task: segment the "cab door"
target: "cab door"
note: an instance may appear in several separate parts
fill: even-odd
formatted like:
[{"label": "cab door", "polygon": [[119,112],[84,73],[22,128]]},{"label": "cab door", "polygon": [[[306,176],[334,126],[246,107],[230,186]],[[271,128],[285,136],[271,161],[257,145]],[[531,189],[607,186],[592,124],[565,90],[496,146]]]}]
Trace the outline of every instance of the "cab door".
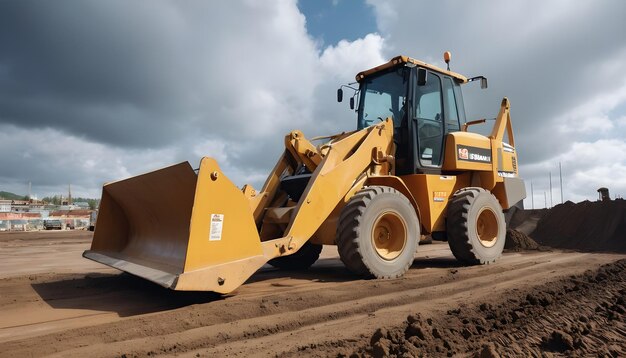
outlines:
[{"label": "cab door", "polygon": [[427,172],[429,168],[437,169],[441,168],[443,152],[443,141],[446,130],[443,114],[442,87],[441,76],[428,70],[426,83],[422,85],[415,84],[413,94],[413,106],[412,113],[414,128],[414,132],[417,140],[416,153],[416,167],[426,169]]}]

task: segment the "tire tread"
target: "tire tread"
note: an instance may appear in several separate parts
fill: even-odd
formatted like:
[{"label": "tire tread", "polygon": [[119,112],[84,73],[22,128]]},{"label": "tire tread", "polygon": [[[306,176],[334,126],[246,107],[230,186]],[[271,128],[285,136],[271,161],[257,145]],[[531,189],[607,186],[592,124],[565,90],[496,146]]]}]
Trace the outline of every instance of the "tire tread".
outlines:
[{"label": "tire tread", "polygon": [[353,196],[342,211],[338,222],[336,242],[341,260],[348,269],[354,273],[372,278],[394,278],[402,276],[410,267],[412,260],[406,263],[404,267],[395,274],[391,275],[382,275],[373,273],[367,266],[364,259],[364,248],[360,247],[362,238],[359,237],[359,228],[363,223],[363,217],[367,207],[377,195],[387,193],[399,196],[408,201],[401,193],[391,187],[381,186],[371,186],[363,189]]},{"label": "tire tread", "polygon": [[501,253],[496,257],[492,259],[486,259],[477,254],[472,244],[470,236],[469,212],[475,200],[482,195],[490,195],[496,203],[498,201],[492,193],[482,188],[472,187],[460,189],[454,196],[448,206],[447,215],[447,226],[448,242],[451,250],[455,257],[460,261],[470,265],[483,264],[489,264],[495,262]]}]

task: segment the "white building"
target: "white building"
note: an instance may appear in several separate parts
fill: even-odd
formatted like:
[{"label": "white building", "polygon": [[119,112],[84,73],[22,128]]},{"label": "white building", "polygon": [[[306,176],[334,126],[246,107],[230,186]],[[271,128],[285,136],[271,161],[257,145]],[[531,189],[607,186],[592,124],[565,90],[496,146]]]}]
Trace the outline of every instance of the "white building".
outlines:
[{"label": "white building", "polygon": [[0,199],[0,212],[11,212],[11,208],[12,200],[10,200]]}]

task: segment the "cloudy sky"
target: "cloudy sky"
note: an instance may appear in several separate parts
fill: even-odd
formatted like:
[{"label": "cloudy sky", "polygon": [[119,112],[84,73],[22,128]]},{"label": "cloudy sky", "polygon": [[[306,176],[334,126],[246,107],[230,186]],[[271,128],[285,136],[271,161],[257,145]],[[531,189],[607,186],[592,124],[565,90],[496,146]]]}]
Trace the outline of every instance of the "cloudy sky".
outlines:
[{"label": "cloudy sky", "polygon": [[0,5],[0,189],[26,195],[29,180],[37,197],[63,193],[71,183],[74,196],[99,197],[102,184],[186,160],[196,167],[202,155],[216,157],[226,174],[239,186],[249,181],[259,188],[283,149],[283,136],[293,128],[302,129],[308,137],[352,129],[356,124],[355,114],[334,99],[337,86],[352,81],[356,72],[379,64],[401,53],[442,66],[442,52],[449,50],[453,53],[452,69],[469,76],[484,75],[490,79],[487,91],[470,84],[464,90],[468,119],[496,116],[501,97],[509,96],[522,176],[533,183],[536,207],[543,207],[550,171],[553,178],[553,204],[560,202],[557,165],[562,164],[565,200],[595,200],[597,187],[607,186],[613,194],[626,196],[626,14],[626,2],[618,0],[544,1],[357,1],[339,0],[225,1],[63,0],[53,1],[5,0]]}]

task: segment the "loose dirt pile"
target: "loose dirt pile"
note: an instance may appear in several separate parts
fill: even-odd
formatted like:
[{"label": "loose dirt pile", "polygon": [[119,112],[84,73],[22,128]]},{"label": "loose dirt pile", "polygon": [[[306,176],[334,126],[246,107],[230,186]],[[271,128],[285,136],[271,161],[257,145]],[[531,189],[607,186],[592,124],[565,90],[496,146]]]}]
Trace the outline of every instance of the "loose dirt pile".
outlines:
[{"label": "loose dirt pile", "polygon": [[461,306],[441,315],[409,315],[404,325],[391,329],[378,329],[371,338],[369,345],[353,353],[338,355],[387,357],[422,356],[426,355],[490,357],[509,356],[542,356],[546,351],[558,355],[626,357],[626,259],[605,265],[598,269],[523,291],[512,290],[506,300],[496,303],[482,303],[475,306]]},{"label": "loose dirt pile", "polygon": [[626,200],[615,200],[614,201],[592,202],[586,201],[575,204],[569,201],[563,204],[558,205],[546,212],[537,224],[536,228],[530,235],[538,244],[558,248],[563,248],[588,251],[608,251],[626,253]]},{"label": "loose dirt pile", "polygon": [[508,229],[507,231],[505,245],[505,250],[517,252],[525,250],[534,250],[545,249],[539,245],[531,238],[524,233],[513,229]]},{"label": "loose dirt pile", "polygon": [[549,210],[550,209],[532,209],[530,210],[520,209],[516,207],[512,207],[507,213],[505,217],[507,218],[507,227],[514,229],[527,235],[530,235],[536,228],[538,223]]}]

